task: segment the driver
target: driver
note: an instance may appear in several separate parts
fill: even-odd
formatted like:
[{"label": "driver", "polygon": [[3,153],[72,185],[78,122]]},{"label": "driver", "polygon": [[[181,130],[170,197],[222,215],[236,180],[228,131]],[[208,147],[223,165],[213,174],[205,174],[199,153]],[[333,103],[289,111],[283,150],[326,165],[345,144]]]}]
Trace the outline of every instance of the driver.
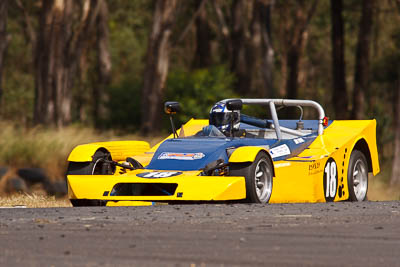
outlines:
[{"label": "driver", "polygon": [[209,125],[213,125],[214,126],[218,129],[226,136],[230,136],[231,131],[231,127],[233,124],[233,131],[235,132],[239,131],[240,121],[240,113],[237,111],[231,111],[227,109],[225,103],[221,102],[217,102],[211,109],[210,111],[209,120]]},{"label": "driver", "polygon": [[233,132],[235,137],[241,137],[245,136],[245,130],[239,130],[240,122],[240,115],[239,111],[231,111],[227,109],[224,102],[218,102],[210,109],[209,121],[209,125],[204,127],[201,131],[196,134],[196,136],[221,137],[227,137],[231,136],[231,125],[233,125]]}]

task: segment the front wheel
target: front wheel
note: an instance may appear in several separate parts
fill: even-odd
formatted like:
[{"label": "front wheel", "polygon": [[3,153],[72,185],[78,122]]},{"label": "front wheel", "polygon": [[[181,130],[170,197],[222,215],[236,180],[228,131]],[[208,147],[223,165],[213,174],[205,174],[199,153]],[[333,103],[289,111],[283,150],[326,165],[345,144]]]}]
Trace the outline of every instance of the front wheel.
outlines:
[{"label": "front wheel", "polygon": [[351,201],[364,201],[367,199],[368,181],[368,168],[367,161],[365,155],[361,151],[357,150],[353,150],[351,154],[349,163],[348,172],[348,178],[347,176],[348,181],[349,199]]},{"label": "front wheel", "polygon": [[230,167],[230,176],[244,176],[246,183],[246,197],[245,201],[252,203],[268,203],[272,194],[273,180],[273,176],[272,165],[271,161],[268,157],[265,152],[259,152],[253,163],[246,163],[232,164]]},{"label": "front wheel", "polygon": [[93,155],[93,160],[89,162],[69,162],[67,171],[67,175],[112,175],[115,171],[115,166],[113,166],[109,163],[104,160],[110,161],[111,157],[109,153],[105,151],[99,150]]},{"label": "front wheel", "polygon": [[[105,151],[99,150],[94,154],[92,162],[69,162],[68,168],[66,174],[67,175],[112,175],[115,171],[115,167],[104,161],[105,160],[111,160],[110,154]],[[71,204],[75,207],[86,206],[105,206],[105,201],[86,199],[70,199]]]}]

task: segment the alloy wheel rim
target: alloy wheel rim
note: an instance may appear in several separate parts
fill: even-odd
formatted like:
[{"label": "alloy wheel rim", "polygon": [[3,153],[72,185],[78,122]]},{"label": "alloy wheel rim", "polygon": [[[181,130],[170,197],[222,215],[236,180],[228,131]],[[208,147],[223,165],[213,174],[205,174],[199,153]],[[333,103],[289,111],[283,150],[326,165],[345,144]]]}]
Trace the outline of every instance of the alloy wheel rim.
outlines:
[{"label": "alloy wheel rim", "polygon": [[255,187],[257,195],[258,198],[261,203],[265,203],[268,202],[272,192],[272,176],[268,163],[266,159],[261,159],[257,164],[255,171]]},{"label": "alloy wheel rim", "polygon": [[101,171],[103,158],[98,158],[95,162],[93,168],[92,167],[92,172],[91,174],[93,175],[97,175],[101,174]]},{"label": "alloy wheel rim", "polygon": [[368,182],[368,172],[366,171],[366,167],[364,162],[360,159],[359,159],[355,162],[353,170],[353,185],[354,191],[357,201],[362,201],[365,199],[367,190]]}]

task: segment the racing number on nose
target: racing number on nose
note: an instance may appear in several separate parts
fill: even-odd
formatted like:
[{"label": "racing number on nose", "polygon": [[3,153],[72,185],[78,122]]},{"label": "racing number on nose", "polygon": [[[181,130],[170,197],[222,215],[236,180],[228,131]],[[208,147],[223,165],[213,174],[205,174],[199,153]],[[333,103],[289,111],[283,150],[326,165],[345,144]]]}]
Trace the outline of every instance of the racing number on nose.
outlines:
[{"label": "racing number on nose", "polygon": [[329,158],[325,166],[324,171],[324,183],[325,199],[328,203],[329,202],[333,201],[336,195],[337,189],[338,179],[337,166],[335,161],[333,158]]},{"label": "racing number on nose", "polygon": [[178,172],[150,172],[148,173],[142,177],[146,178],[165,178],[177,175],[178,174],[180,173]]},{"label": "racing number on nose", "polygon": [[172,171],[168,172],[145,172],[137,174],[138,177],[149,178],[165,178],[175,176],[182,174],[182,172]]}]

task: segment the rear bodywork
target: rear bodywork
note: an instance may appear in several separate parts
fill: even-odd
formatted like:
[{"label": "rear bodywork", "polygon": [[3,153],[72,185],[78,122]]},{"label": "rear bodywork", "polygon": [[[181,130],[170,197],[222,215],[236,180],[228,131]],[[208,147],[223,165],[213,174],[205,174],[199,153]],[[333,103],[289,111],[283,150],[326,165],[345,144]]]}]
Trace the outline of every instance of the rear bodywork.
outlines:
[{"label": "rear bodywork", "polygon": [[[281,139],[267,138],[198,138],[192,137],[208,124],[208,120],[198,120],[192,119],[178,130],[180,138],[170,136],[152,148],[144,141],[118,141],[88,144],[76,147],[69,156],[69,162],[89,162],[96,151],[102,149],[109,151],[113,160],[124,161],[127,156],[132,157],[143,165],[144,169],[128,170],[118,167],[113,175],[67,175],[69,199],[78,199],[99,200],[108,205],[141,205],[155,203],[169,203],[185,201],[234,201],[246,198],[246,185],[244,177],[229,176],[229,164],[250,164],[261,150],[266,152],[273,163],[273,189],[269,203],[318,202],[343,201],[349,198],[347,175],[350,156],[354,149],[362,151],[367,159],[369,172],[375,175],[379,172],[379,166],[376,142],[376,120],[338,121],[330,121],[321,134],[318,134],[319,120],[304,122],[313,125],[314,133],[296,138]],[[206,164],[221,158],[228,167],[209,177],[203,171]],[[336,180],[335,189],[326,184],[327,166],[336,165]],[[280,125],[290,125],[297,122],[293,121],[279,121]],[[248,132],[252,131],[255,127],[248,127]]]}]

